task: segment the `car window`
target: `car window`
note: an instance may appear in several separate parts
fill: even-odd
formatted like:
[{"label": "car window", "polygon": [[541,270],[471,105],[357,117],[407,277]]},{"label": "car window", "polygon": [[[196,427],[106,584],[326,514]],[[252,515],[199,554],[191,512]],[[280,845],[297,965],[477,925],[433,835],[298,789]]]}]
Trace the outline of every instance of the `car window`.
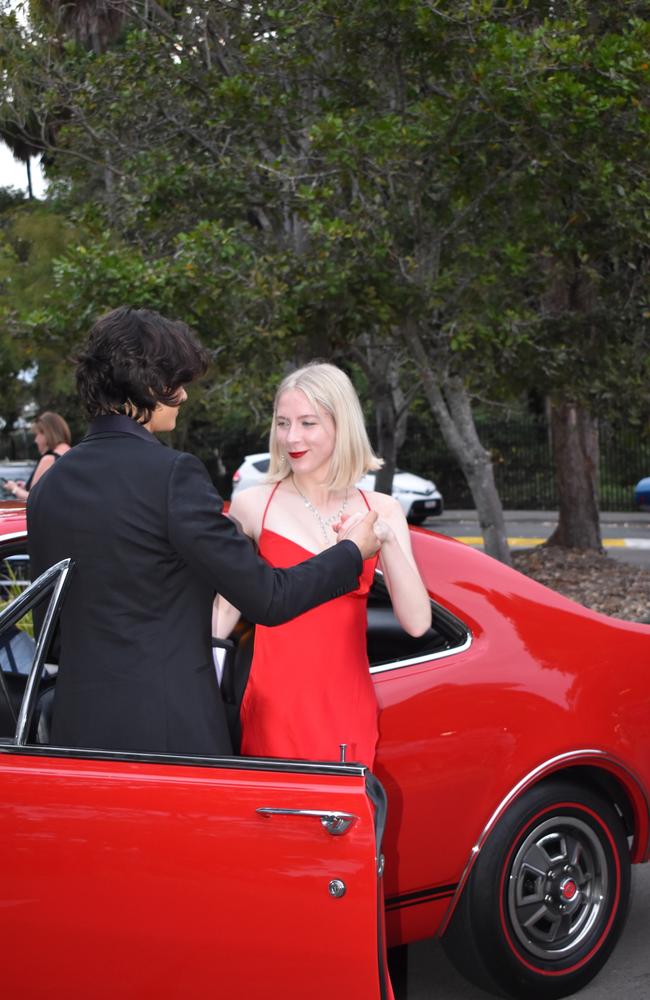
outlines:
[{"label": "car window", "polygon": [[32,664],[35,646],[34,639],[29,632],[16,626],[12,626],[0,638],[0,669],[5,673],[28,675]]},{"label": "car window", "polygon": [[6,554],[0,560],[0,605],[18,595],[31,581],[29,559],[26,553],[18,551],[14,554]]},{"label": "car window", "polygon": [[[36,649],[36,642],[34,638],[32,615],[30,610],[16,625],[4,630],[0,637],[0,738],[14,738],[17,719],[27,687]],[[41,673],[36,683],[34,703],[35,707],[29,731],[29,743],[47,744],[50,738],[51,714],[55,682],[58,671],[57,664],[46,660]]]},{"label": "car window", "polygon": [[[4,740],[13,741],[16,733],[17,722],[25,694],[35,650],[34,640],[24,626],[20,625],[12,631],[10,640],[4,634],[0,646],[0,743]],[[35,706],[28,732],[28,744],[48,744],[50,736],[51,713],[56,673],[56,666],[52,664],[45,664],[43,672],[38,680],[34,702]]]},{"label": "car window", "polygon": [[381,575],[377,573],[369,595],[368,607],[367,650],[371,672],[377,672],[427,660],[466,648],[471,640],[469,630],[460,620],[436,603],[432,601],[432,624],[425,634],[419,637],[412,637],[402,629],[394,615],[388,591]]},{"label": "car window", "polygon": [[266,459],[259,460],[253,463],[254,468],[258,471],[265,474],[267,473],[269,468],[270,461],[268,458]]},{"label": "car window", "polygon": [[[0,564],[3,591],[0,607],[0,741],[15,742],[20,731],[24,732],[28,743],[47,743],[49,739],[49,725],[57,666],[48,660],[59,607],[64,593],[68,575],[69,560],[65,560],[43,574],[28,592],[29,563],[24,553],[6,554]],[[35,642],[33,612],[42,607],[44,613],[49,606],[52,612],[51,624],[46,626],[46,638],[39,644]],[[22,579],[16,580],[15,566],[21,571]],[[31,687],[32,696],[25,702],[25,696]]]},{"label": "car window", "polygon": [[[29,673],[33,659],[35,645],[31,620],[31,614],[27,614],[22,622],[12,626],[0,635],[0,669],[4,674],[19,675],[23,678],[22,683],[15,677],[8,682],[16,693],[24,686],[24,680]],[[4,556],[0,561],[0,610],[21,594],[31,581],[29,559],[25,551],[12,551],[6,548]],[[2,711],[0,707],[0,736],[7,735],[6,727],[2,722]],[[19,542],[18,548],[24,548],[24,542]]]}]

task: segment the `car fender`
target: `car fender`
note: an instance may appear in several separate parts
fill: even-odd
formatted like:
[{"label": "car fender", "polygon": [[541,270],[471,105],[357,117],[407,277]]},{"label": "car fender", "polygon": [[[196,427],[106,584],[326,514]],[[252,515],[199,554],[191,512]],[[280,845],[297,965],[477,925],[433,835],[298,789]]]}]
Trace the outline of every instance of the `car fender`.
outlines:
[{"label": "car fender", "polygon": [[628,796],[633,814],[634,829],[632,855],[632,862],[644,862],[650,859],[650,804],[647,793],[638,777],[632,770],[606,751],[586,748],[569,751],[555,756],[541,763],[525,775],[501,800],[486,823],[472,848],[446,913],[437,932],[439,937],[444,934],[482,849],[501,818],[512,805],[518,799],[531,787],[552,775],[560,775],[576,767],[588,767],[608,773],[618,780]]}]

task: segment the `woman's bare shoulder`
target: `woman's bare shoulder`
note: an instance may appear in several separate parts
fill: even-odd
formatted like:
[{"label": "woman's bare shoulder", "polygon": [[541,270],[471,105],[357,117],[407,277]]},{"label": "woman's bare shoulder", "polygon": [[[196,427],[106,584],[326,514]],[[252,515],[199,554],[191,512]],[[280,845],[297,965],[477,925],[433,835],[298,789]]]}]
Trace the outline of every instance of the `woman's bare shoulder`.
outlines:
[{"label": "woman's bare shoulder", "polygon": [[393,517],[404,516],[400,503],[396,499],[389,495],[383,493],[372,491],[363,491],[371,508],[376,511],[380,516],[387,517]]},{"label": "woman's bare shoulder", "polygon": [[267,502],[275,485],[266,483],[253,486],[239,492],[232,498],[230,506],[230,512],[234,514],[255,514],[258,510],[262,510]]}]

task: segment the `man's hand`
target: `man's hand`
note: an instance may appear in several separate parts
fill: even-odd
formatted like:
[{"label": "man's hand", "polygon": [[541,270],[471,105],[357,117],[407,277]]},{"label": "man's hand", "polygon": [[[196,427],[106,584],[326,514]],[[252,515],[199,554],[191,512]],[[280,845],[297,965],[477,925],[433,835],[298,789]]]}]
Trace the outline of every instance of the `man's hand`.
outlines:
[{"label": "man's hand", "polygon": [[349,540],[354,542],[360,550],[363,560],[370,558],[379,550],[381,543],[374,530],[374,526],[378,516],[376,511],[369,511],[364,515],[360,513],[342,517],[341,522],[333,527],[338,536],[336,541]]}]

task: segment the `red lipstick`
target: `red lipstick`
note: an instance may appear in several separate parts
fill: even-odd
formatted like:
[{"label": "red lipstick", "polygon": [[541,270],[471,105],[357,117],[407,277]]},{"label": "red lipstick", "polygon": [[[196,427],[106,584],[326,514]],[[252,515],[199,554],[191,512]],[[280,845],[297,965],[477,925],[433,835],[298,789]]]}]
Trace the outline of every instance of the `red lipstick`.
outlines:
[{"label": "red lipstick", "polygon": [[308,452],[304,451],[301,451],[299,452],[289,452],[289,457],[293,459],[297,459],[301,457]]}]

